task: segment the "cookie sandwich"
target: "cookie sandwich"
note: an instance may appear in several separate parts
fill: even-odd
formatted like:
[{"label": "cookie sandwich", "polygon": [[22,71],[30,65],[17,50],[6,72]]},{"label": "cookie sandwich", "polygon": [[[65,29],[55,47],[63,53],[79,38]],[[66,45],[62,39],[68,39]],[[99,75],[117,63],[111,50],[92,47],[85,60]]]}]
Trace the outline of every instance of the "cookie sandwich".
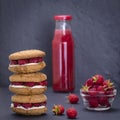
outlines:
[{"label": "cookie sandwich", "polygon": [[43,59],[45,55],[45,52],[41,51],[42,50],[38,50],[32,49],[34,50],[27,50],[16,52],[12,54],[9,55],[9,57],[10,63],[8,68],[11,72],[18,73],[28,73],[37,72],[43,69],[46,65],[46,64]]},{"label": "cookie sandwich", "polygon": [[44,73],[38,72],[34,73],[24,74],[19,73],[21,74],[14,74],[9,77],[10,82],[9,89],[10,91],[16,94],[25,95],[32,95],[44,93],[47,89],[47,77]]},{"label": "cookie sandwich", "polygon": [[46,104],[47,98],[44,94],[39,94],[41,95],[31,95],[27,96],[17,95],[12,96],[11,99],[12,103],[11,104],[11,109],[15,112],[19,114],[28,115],[38,115],[45,114],[47,110]]}]

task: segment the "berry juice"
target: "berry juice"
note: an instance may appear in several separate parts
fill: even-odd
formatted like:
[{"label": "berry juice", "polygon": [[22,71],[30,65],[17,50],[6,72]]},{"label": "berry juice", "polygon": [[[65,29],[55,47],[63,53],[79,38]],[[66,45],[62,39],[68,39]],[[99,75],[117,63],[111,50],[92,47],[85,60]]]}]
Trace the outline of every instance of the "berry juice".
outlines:
[{"label": "berry juice", "polygon": [[52,43],[52,62],[53,78],[53,90],[57,92],[71,92],[73,91],[75,86],[74,79],[74,42],[72,36],[71,29],[63,29],[65,30],[60,29],[56,29],[54,35],[54,37]]}]

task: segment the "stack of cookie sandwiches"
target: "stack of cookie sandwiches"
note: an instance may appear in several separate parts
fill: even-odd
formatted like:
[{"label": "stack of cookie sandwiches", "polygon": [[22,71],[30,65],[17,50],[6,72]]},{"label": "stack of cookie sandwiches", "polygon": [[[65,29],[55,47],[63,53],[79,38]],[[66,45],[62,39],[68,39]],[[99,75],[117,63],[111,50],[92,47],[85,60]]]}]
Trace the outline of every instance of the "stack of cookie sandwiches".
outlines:
[{"label": "stack of cookie sandwiches", "polygon": [[27,50],[23,51],[20,51],[9,55],[9,57],[10,63],[8,68],[11,72],[15,73],[9,77],[10,82],[9,89],[12,92],[16,94],[11,97],[12,104],[11,102],[11,109],[15,112],[19,114],[30,115],[40,115],[46,113],[47,109],[46,105],[47,101],[47,98],[45,94],[44,93],[47,89],[47,77],[44,73],[40,72],[46,65],[44,61],[45,52],[38,50]]}]

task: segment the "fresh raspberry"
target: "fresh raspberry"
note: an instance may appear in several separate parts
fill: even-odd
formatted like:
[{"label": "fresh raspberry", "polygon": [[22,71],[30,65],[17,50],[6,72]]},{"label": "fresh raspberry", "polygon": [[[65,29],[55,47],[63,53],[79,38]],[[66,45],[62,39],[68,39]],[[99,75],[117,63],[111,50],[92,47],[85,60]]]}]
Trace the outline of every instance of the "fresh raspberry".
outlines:
[{"label": "fresh raspberry", "polygon": [[93,108],[97,108],[99,104],[98,103],[98,99],[95,97],[90,97],[88,103],[89,101],[89,106]]},{"label": "fresh raspberry", "polygon": [[38,58],[30,58],[29,61],[29,63],[38,63]]},{"label": "fresh raspberry", "polygon": [[45,80],[46,81],[39,82],[39,85],[43,86],[47,86],[47,81]]},{"label": "fresh raspberry", "polygon": [[23,85],[23,82],[11,82],[12,85]]},{"label": "fresh raspberry", "polygon": [[110,80],[105,80],[103,83],[103,84],[105,87],[110,85]]},{"label": "fresh raspberry", "polygon": [[14,107],[16,107],[20,106],[20,103],[14,102],[13,105],[14,103]]},{"label": "fresh raspberry", "polygon": [[32,107],[32,104],[30,103],[22,103],[22,106],[27,109]]},{"label": "fresh raspberry", "polygon": [[[107,95],[113,95],[113,89],[107,89],[105,92],[106,96]],[[110,97],[111,96],[109,96],[109,97]]]},{"label": "fresh raspberry", "polygon": [[32,103],[32,106],[37,107],[41,106],[40,105],[40,103]]},{"label": "fresh raspberry", "polygon": [[97,95],[97,91],[96,88],[90,88],[88,92],[89,95],[92,96],[92,97]]},{"label": "fresh raspberry", "polygon": [[90,87],[89,87],[86,85],[82,86],[82,87],[81,91],[82,89],[82,93],[87,94],[88,94],[88,91]]},{"label": "fresh raspberry", "polygon": [[52,109],[52,112],[56,115],[62,115],[64,112],[64,107],[62,105],[58,104],[59,105],[54,105]]},{"label": "fresh raspberry", "polygon": [[104,94],[104,87],[102,86],[98,86],[97,89],[98,92],[103,92]]},{"label": "fresh raspberry", "polygon": [[107,106],[109,103],[108,99],[105,95],[104,97],[100,96],[99,99],[99,104],[102,106]]},{"label": "fresh raspberry", "polygon": [[67,96],[67,97],[70,103],[73,104],[77,104],[79,100],[79,98],[76,94],[72,94],[72,93]]},{"label": "fresh raspberry", "polygon": [[109,89],[113,88],[112,89],[115,87],[114,86],[113,84],[110,80],[106,80],[103,82],[103,86],[104,86],[106,90]]},{"label": "fresh raspberry", "polygon": [[43,58],[42,57],[38,57],[38,62],[42,62],[43,60]]},{"label": "fresh raspberry", "polygon": [[96,74],[98,75],[95,75],[92,77],[95,84],[99,85],[103,85],[104,79],[102,75]]},{"label": "fresh raspberry", "polygon": [[40,106],[46,106],[47,102],[46,101],[41,103],[40,102]]},{"label": "fresh raspberry", "polygon": [[102,75],[96,74],[98,75],[95,75],[91,78],[93,79],[88,79],[85,83],[85,85],[81,88],[82,98],[83,96],[86,103],[87,101],[90,108],[95,108],[100,107],[98,108],[102,107],[100,108],[105,107],[111,107],[111,100],[115,97],[114,93],[115,89],[115,87],[111,81],[109,80],[105,80]]},{"label": "fresh raspberry", "polygon": [[12,65],[17,65],[18,63],[18,61],[16,60],[11,60],[10,63]]},{"label": "fresh raspberry", "polygon": [[45,101],[46,102],[36,103],[32,103],[32,106],[37,107],[42,106],[46,106],[47,102]]},{"label": "fresh raspberry", "polygon": [[68,118],[73,119],[75,119],[77,115],[77,110],[75,108],[71,107],[66,110],[66,115],[67,113]]},{"label": "fresh raspberry", "polygon": [[21,65],[27,64],[28,62],[28,60],[26,59],[20,59],[22,60],[18,60],[18,64]]},{"label": "fresh raspberry", "polygon": [[91,87],[94,85],[93,79],[91,78],[90,78],[86,81],[85,85]]},{"label": "fresh raspberry", "polygon": [[35,84],[35,82],[25,82],[24,85],[29,87],[33,87]]}]

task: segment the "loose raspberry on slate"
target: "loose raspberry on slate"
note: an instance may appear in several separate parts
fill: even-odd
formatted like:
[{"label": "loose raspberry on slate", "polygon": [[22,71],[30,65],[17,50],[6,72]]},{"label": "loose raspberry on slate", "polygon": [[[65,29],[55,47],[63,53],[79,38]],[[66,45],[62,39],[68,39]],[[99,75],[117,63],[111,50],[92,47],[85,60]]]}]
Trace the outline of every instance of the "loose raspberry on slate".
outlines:
[{"label": "loose raspberry on slate", "polygon": [[64,112],[64,106],[63,106],[60,104],[56,105],[54,105],[52,109],[52,112],[56,115],[62,115]]},{"label": "loose raspberry on slate", "polygon": [[67,113],[68,118],[73,119],[75,119],[77,115],[78,114],[76,109],[72,107],[68,108],[66,111],[66,115]]},{"label": "loose raspberry on slate", "polygon": [[75,94],[71,94],[73,93],[70,94],[67,96],[69,103],[73,104],[77,104],[79,100],[79,97]]}]

